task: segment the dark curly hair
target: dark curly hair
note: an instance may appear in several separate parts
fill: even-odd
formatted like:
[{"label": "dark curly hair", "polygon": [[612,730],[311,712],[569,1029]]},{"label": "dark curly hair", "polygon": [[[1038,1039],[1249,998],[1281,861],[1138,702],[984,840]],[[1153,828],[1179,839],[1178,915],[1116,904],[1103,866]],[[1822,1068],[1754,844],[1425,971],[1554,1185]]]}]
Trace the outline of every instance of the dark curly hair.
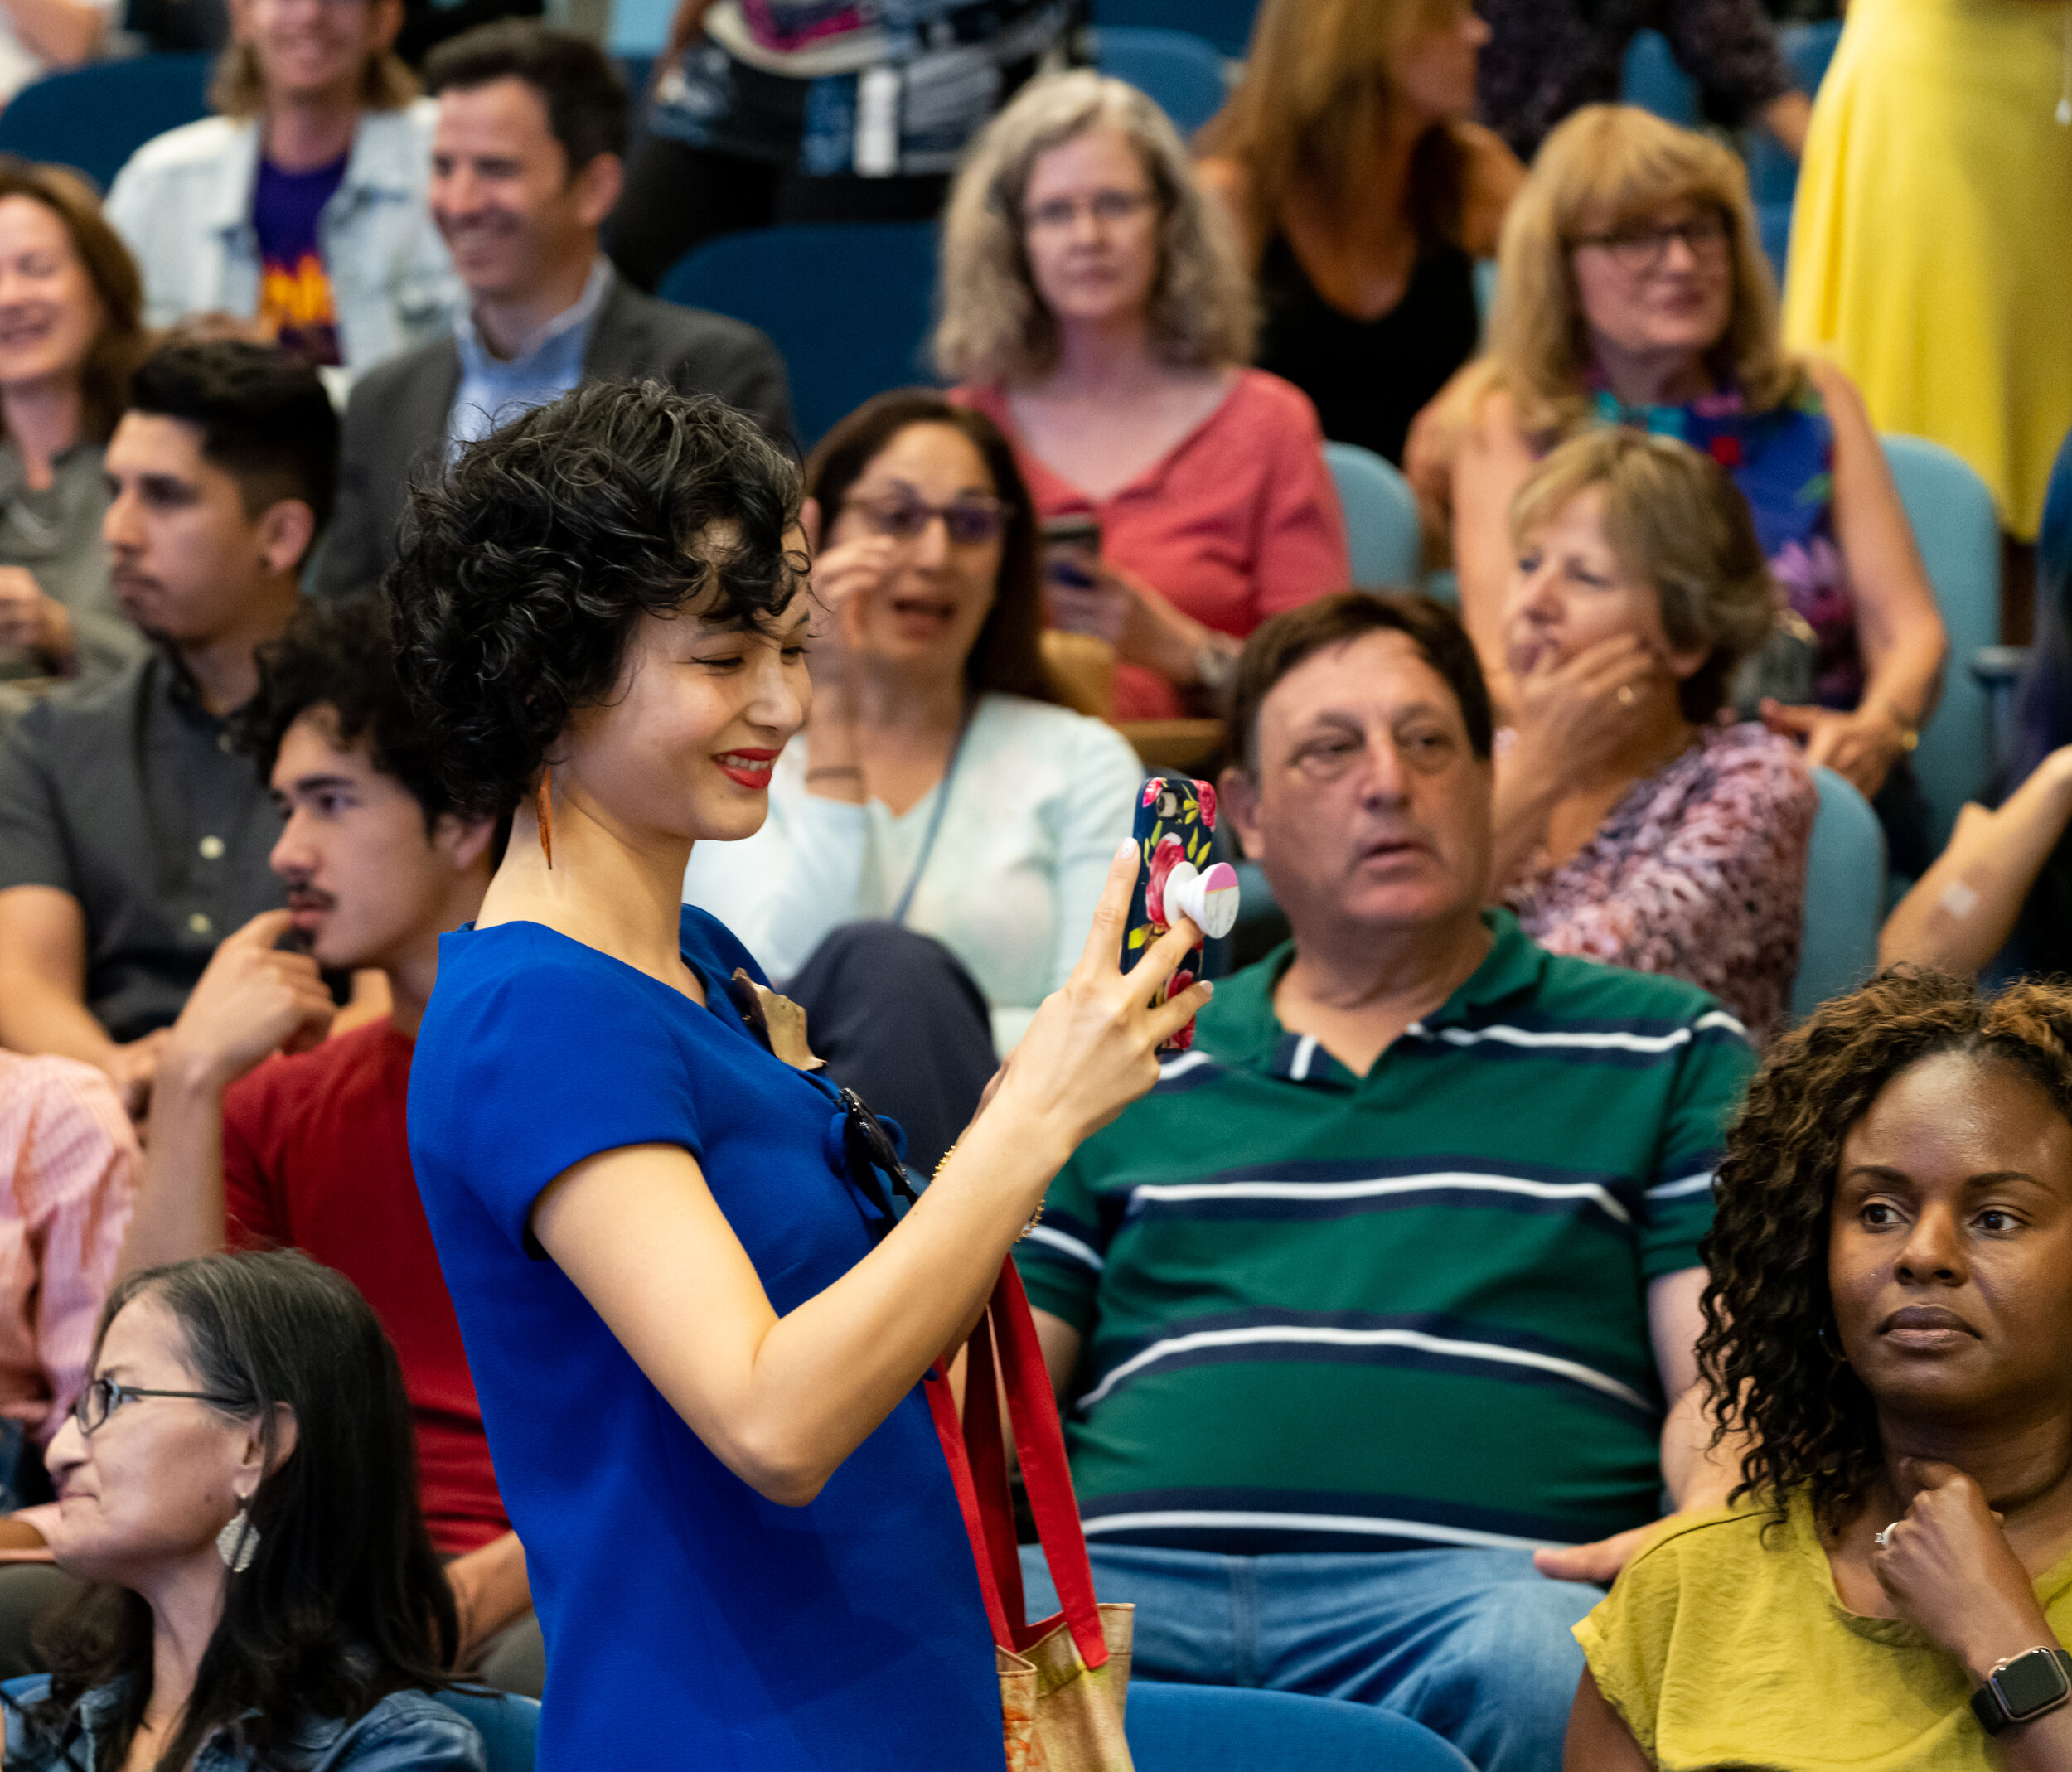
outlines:
[{"label": "dark curly hair", "polygon": [[800,472],[751,419],[712,396],[681,395],[658,381],[595,381],[525,414],[463,450],[447,471],[431,464],[413,482],[404,515],[399,557],[383,582],[395,615],[399,673],[420,719],[445,796],[463,814],[494,816],[510,812],[530,791],[572,714],[611,695],[631,635],[644,614],[666,614],[698,599],[704,618],[756,628],[773,622],[805,586],[806,558],[784,545],[801,504]]},{"label": "dark curly hair", "polygon": [[374,767],[397,778],[420,803],[428,833],[443,813],[453,810],[417,715],[396,675],[391,610],[385,600],[371,588],[339,599],[303,602],[280,637],[258,650],[259,690],[235,718],[235,733],[241,748],[255,759],[262,782],[269,779],[285,734],[298,719],[315,707],[328,711],[337,745],[349,748],[366,740]]},{"label": "dark curly hair", "polygon": [[1697,1361],[1720,1416],[1714,1444],[1732,1428],[1745,1429],[1755,1440],[1734,1496],[1760,1495],[1781,1516],[1791,1491],[1808,1484],[1817,1517],[1830,1526],[1843,1522],[1883,1466],[1875,1404],[1853,1369],[1840,1362],[1828,1276],[1830,1218],[1845,1139],[1888,1082],[1915,1063],[1942,1053],[1976,1054],[1998,1061],[2036,1085],[2072,1121],[2072,988],[2020,981],[1991,996],[1944,975],[1901,966],[1824,1005],[1775,1043],[1753,1081],[1716,1173],[1715,1222],[1701,1249],[1709,1276]]}]

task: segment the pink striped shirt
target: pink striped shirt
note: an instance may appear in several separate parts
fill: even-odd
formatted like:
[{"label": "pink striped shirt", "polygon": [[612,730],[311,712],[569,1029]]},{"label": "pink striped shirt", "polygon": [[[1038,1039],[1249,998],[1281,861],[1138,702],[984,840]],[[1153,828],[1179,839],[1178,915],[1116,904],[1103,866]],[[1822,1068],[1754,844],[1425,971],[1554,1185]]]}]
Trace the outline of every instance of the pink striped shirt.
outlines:
[{"label": "pink striped shirt", "polygon": [[4,1164],[9,1188],[0,1206],[0,1414],[22,1423],[40,1444],[48,1445],[84,1380],[99,1313],[111,1283],[143,1167],[135,1132],[111,1084],[96,1068],[67,1058],[0,1052],[0,1164]]}]

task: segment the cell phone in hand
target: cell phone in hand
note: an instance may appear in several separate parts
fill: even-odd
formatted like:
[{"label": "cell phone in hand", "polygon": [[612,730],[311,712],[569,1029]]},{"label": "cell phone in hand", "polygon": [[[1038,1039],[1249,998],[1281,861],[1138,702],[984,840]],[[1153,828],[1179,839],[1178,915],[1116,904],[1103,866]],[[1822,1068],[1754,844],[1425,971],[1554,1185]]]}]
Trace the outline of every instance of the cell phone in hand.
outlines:
[{"label": "cell phone in hand", "polygon": [[1095,584],[1094,569],[1098,563],[1102,532],[1098,518],[1090,511],[1065,513],[1043,521],[1040,530],[1045,581],[1083,589]]},{"label": "cell phone in hand", "polygon": [[[1204,936],[1221,937],[1234,927],[1238,908],[1238,884],[1234,868],[1211,858],[1218,801],[1213,785],[1193,778],[1153,777],[1140,789],[1132,830],[1140,862],[1124,932],[1121,962],[1126,971],[1179,918],[1190,917]],[[1152,1000],[1155,1005],[1188,988],[1200,975],[1204,944],[1198,942]],[[1193,1043],[1193,1024],[1191,1019],[1159,1048],[1163,1053],[1185,1051]]]}]

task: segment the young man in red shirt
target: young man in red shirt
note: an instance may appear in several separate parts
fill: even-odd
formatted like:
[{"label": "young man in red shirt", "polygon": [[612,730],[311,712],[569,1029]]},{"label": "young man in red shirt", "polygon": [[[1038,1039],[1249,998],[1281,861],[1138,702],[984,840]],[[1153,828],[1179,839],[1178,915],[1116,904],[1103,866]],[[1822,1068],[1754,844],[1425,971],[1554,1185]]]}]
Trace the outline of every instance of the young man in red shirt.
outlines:
[{"label": "young man in red shirt", "polygon": [[[463,1625],[462,1666],[482,1656],[487,1677],[535,1693],[543,1669],[521,1547],[504,1513],[457,1324],[420,1203],[408,1152],[405,1106],[414,1039],[435,979],[440,936],[475,917],[501,846],[491,823],[461,817],[443,802],[395,679],[385,611],[377,599],[304,604],[279,641],[260,652],[260,687],[242,729],[286,822],[270,861],[287,886],[288,908],[259,915],[222,942],[165,1040],[152,1099],[145,1179],[123,1248],[123,1272],[229,1247],[294,1247],[349,1276],[367,1297],[396,1345],[417,1424],[421,1492],[430,1534],[447,1563]],[[389,1011],[341,1032],[319,969],[383,974]]]}]

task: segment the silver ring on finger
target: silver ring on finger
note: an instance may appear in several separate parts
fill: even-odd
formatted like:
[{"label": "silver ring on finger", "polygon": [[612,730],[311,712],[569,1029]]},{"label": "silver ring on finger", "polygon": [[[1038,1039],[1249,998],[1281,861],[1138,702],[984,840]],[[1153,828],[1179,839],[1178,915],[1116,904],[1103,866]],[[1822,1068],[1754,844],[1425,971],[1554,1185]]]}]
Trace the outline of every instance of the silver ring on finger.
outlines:
[{"label": "silver ring on finger", "polygon": [[1633,685],[1627,684],[1619,686],[1616,698],[1621,706],[1627,709],[1633,708],[1638,698]]},{"label": "silver ring on finger", "polygon": [[1890,1535],[1899,1523],[1895,1521],[1874,1534],[1873,1542],[1875,1546],[1881,1547],[1888,1547],[1890,1542]]}]

